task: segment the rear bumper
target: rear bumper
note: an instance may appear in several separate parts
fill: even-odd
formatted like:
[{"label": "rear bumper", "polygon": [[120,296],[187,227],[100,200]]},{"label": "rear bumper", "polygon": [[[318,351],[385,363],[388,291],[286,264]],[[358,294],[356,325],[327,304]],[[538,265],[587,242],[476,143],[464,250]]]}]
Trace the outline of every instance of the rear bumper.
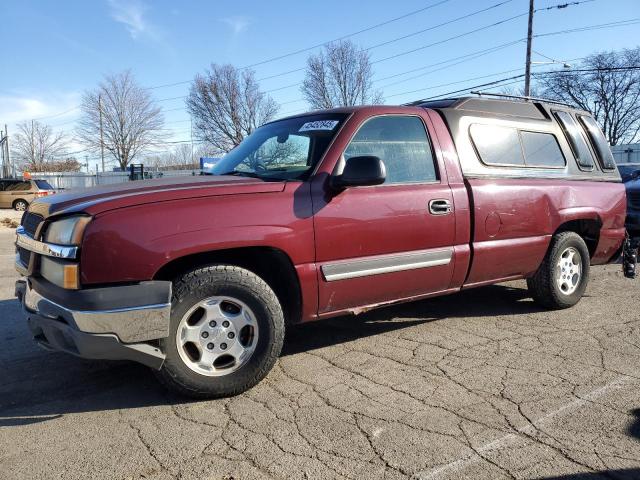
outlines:
[{"label": "rear bumper", "polygon": [[599,233],[599,239],[594,256],[592,257],[591,262],[594,265],[601,265],[609,263],[615,263],[620,256],[626,235],[626,228],[617,228],[615,229],[602,229]]},{"label": "rear bumper", "polygon": [[27,323],[37,343],[48,349],[62,351],[86,358],[99,359],[132,360],[158,369],[162,366],[165,356],[158,348],[145,342],[167,337],[169,330],[171,282],[146,282],[138,285],[92,289],[69,292],[39,280],[27,278],[16,282],[16,295],[20,300],[27,317]]}]

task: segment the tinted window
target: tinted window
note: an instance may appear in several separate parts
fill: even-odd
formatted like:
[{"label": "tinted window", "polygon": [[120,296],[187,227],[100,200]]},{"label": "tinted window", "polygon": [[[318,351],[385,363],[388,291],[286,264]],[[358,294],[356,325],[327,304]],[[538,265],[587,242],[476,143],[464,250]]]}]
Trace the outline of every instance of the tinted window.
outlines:
[{"label": "tinted window", "polygon": [[565,160],[559,146],[556,138],[553,134],[538,132],[521,131],[520,134],[526,162],[526,166],[545,167],[565,167]]},{"label": "tinted window", "polygon": [[28,182],[19,182],[13,183],[7,186],[5,190],[8,191],[26,191],[31,189],[31,183],[27,181]]},{"label": "tinted window", "polygon": [[488,165],[511,165],[524,166],[525,164],[517,129],[513,128],[491,125],[473,124],[470,130],[472,139],[482,162]]},{"label": "tinted window", "polygon": [[570,114],[566,112],[554,112],[570,145],[573,152],[580,167],[589,170],[593,169],[593,159],[592,155],[576,122]]},{"label": "tinted window", "polygon": [[607,141],[595,120],[591,117],[583,116],[578,116],[581,122],[586,131],[603,169],[611,170],[615,169],[616,165],[611,150]]},{"label": "tinted window", "polygon": [[368,120],[358,131],[344,153],[345,159],[357,156],[371,155],[379,157],[385,164],[387,175],[385,183],[397,183],[430,182],[438,180],[429,140],[423,123],[420,118],[411,116],[381,116]]},{"label": "tinted window", "polygon": [[18,181],[6,180],[2,180],[4,181],[0,181],[0,191],[3,191],[9,189],[10,186],[14,184],[19,183]]},{"label": "tinted window", "polygon": [[39,189],[47,190],[51,190],[55,188],[45,180],[34,180],[34,181],[36,185]]}]

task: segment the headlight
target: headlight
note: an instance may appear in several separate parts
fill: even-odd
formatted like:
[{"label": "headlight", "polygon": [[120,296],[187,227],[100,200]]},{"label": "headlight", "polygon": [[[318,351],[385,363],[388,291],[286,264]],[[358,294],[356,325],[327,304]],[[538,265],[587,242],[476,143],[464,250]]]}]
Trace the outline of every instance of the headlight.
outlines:
[{"label": "headlight", "polygon": [[83,232],[90,220],[90,216],[75,216],[52,222],[47,228],[44,238],[45,242],[63,245],[80,245],[82,238]]}]

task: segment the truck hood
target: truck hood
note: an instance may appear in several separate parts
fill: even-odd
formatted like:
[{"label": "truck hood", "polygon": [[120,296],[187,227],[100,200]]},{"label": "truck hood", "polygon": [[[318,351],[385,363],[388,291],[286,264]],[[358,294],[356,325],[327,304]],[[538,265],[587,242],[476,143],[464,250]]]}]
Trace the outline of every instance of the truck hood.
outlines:
[{"label": "truck hood", "polygon": [[143,204],[185,199],[198,199],[212,196],[278,192],[284,191],[285,182],[268,182],[258,179],[235,176],[191,176],[187,177],[174,177],[128,182],[67,191],[36,200],[29,206],[29,211],[39,214],[46,218],[50,216],[78,212],[84,212],[94,215],[110,210]]}]

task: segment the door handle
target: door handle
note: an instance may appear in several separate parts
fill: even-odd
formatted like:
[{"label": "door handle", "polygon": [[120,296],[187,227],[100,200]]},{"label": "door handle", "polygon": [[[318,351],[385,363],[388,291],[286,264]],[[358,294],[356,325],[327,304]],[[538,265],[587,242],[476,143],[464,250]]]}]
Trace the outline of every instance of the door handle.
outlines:
[{"label": "door handle", "polygon": [[446,199],[435,199],[430,201],[428,206],[430,214],[435,215],[446,215],[452,213],[452,206],[450,201]]}]

